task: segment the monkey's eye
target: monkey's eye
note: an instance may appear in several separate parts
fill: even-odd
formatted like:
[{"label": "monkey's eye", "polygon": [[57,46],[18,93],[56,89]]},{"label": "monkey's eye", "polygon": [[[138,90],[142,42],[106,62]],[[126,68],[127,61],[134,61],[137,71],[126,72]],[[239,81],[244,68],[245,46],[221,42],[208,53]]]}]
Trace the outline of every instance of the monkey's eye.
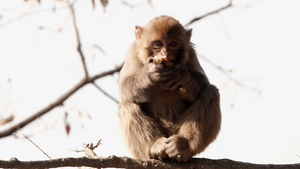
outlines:
[{"label": "monkey's eye", "polygon": [[162,48],[160,47],[164,44],[162,42],[158,40],[159,41],[154,41],[153,44],[153,48]]},{"label": "monkey's eye", "polygon": [[178,46],[178,42],[177,41],[173,41],[168,45],[172,47],[177,47]]}]

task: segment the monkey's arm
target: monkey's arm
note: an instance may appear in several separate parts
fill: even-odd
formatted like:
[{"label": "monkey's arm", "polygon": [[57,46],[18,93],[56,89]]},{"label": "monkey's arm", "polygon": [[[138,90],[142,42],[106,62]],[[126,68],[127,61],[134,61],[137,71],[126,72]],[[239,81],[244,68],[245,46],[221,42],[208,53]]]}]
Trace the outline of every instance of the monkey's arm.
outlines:
[{"label": "monkey's arm", "polygon": [[191,103],[195,101],[199,94],[199,93],[203,86],[204,86],[210,83],[205,73],[198,60],[195,51],[191,47],[190,52],[190,58],[188,62],[186,64],[187,69],[188,67],[188,72],[187,70],[186,74],[183,79],[182,85],[179,91],[182,97]]},{"label": "monkey's arm", "polygon": [[[162,159],[167,158],[167,156],[164,151],[164,145],[159,142],[165,143],[166,137],[164,129],[151,117],[143,112],[140,106],[134,103],[127,101],[122,101],[119,106],[119,109],[118,113],[120,121],[120,126],[123,134],[126,141],[127,145],[135,157],[143,159],[156,158]],[[157,140],[158,146],[152,147]]]},{"label": "monkey's arm", "polygon": [[209,83],[206,76],[200,72],[191,72],[189,71],[185,76],[182,83],[181,87],[179,88],[179,92],[183,99],[187,100],[189,103],[193,103],[196,99],[198,97],[199,93],[203,87]]},{"label": "monkey's arm", "polygon": [[150,101],[150,100],[152,96],[156,91],[157,90],[157,86],[153,83],[150,77],[150,73],[151,73],[148,69],[147,65],[143,65],[143,63],[139,62],[137,58],[132,57],[132,55],[128,55],[126,59],[123,67],[120,74],[120,83],[119,87],[121,98],[122,100],[126,100],[131,101],[137,103],[144,103]]},{"label": "monkey's arm", "polygon": [[220,129],[221,122],[221,118],[220,101],[218,89],[214,86],[210,84],[206,84],[201,90],[197,99],[184,113],[180,119],[179,124],[180,128],[178,132],[178,135],[182,136],[187,139],[189,146],[191,154],[194,155],[203,151],[209,144],[211,142],[216,138]]}]

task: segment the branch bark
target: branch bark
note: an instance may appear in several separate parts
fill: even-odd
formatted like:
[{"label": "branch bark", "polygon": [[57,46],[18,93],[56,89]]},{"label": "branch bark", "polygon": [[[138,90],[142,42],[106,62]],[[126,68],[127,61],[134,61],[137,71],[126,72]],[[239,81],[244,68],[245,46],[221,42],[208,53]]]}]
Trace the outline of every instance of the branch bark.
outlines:
[{"label": "branch bark", "polygon": [[70,167],[83,167],[112,168],[120,168],[143,169],[153,169],[157,168],[164,169],[170,168],[175,169],[194,169],[198,168],[213,169],[217,168],[220,169],[230,169],[234,168],[245,169],[287,169],[285,168],[294,169],[300,169],[300,163],[296,164],[275,165],[273,164],[255,164],[235,161],[227,159],[223,159],[215,160],[203,158],[195,158],[188,162],[184,163],[177,162],[173,161],[147,160],[143,160],[135,159],[127,157],[122,157],[110,156],[106,158],[100,157],[94,159],[90,159],[85,157],[79,158],[63,158],[51,160],[39,161],[20,161],[15,158],[13,158],[9,161],[0,160],[0,168],[20,168],[25,169],[34,168],[38,169],[47,168]]},{"label": "branch bark", "polygon": [[87,84],[92,83],[96,80],[105,76],[111,75],[117,72],[119,72],[122,67],[123,66],[119,66],[114,69],[83,79],[72,88],[64,94],[58,98],[58,99],[51,103],[47,106],[34,114],[26,119],[20,122],[5,130],[0,132],[0,138],[8,136],[12,134],[18,130],[24,127],[28,124],[45,114],[57,106],[61,104],[73,94],[81,88]]}]

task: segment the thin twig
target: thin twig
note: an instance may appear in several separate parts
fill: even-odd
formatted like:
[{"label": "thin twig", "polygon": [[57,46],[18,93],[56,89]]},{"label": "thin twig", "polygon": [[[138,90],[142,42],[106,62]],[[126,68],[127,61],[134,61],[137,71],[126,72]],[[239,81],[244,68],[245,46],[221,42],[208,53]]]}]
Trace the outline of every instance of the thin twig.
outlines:
[{"label": "thin twig", "polygon": [[217,13],[229,8],[233,6],[232,1],[233,0],[230,0],[228,4],[225,6],[213,11],[207,13],[201,16],[197,17],[193,19],[188,23],[184,26],[186,27],[197,21],[198,21],[204,18]]},{"label": "thin twig", "polygon": [[242,83],[238,80],[231,76],[225,69],[220,66],[219,66],[212,61],[206,57],[200,54],[197,55],[200,57],[208,63],[218,70],[223,74],[231,81],[237,85],[241,87],[246,88],[255,92],[259,94],[260,93],[262,92],[260,90],[249,86]]},{"label": "thin twig", "polygon": [[105,91],[98,85],[94,82],[92,84],[101,92],[106,96],[112,100],[116,103],[119,104],[119,101],[111,95],[109,94]]},{"label": "thin twig", "polygon": [[94,147],[93,143],[85,144],[83,144],[85,154],[90,158],[95,158],[99,157],[97,155],[93,150],[99,146],[100,144],[101,146],[101,143],[102,139],[100,139]]},{"label": "thin twig", "polygon": [[84,55],[82,51],[82,46],[79,33],[77,24],[76,19],[74,8],[74,5],[69,3],[68,4],[72,15],[72,19],[75,32],[76,36],[77,44],[77,50],[81,58],[82,63],[85,74],[85,78],[88,78],[89,77],[86,64]]},{"label": "thin twig", "polygon": [[53,160],[49,157],[51,156],[49,156],[36,144],[30,139],[25,135],[23,134],[24,137],[28,140],[34,145],[42,152],[51,160]]},{"label": "thin twig", "polygon": [[77,153],[82,152],[84,152],[84,150],[71,149],[69,147],[69,150]]},{"label": "thin twig", "polygon": [[99,146],[100,144],[101,146],[101,143],[102,139],[100,139],[94,147],[93,143],[85,144],[83,144],[83,146],[84,150],[80,150],[74,149],[76,150],[70,149],[70,150],[75,152],[77,153],[81,152],[85,152],[86,155],[90,158],[95,158],[99,157],[97,155],[93,150]]}]

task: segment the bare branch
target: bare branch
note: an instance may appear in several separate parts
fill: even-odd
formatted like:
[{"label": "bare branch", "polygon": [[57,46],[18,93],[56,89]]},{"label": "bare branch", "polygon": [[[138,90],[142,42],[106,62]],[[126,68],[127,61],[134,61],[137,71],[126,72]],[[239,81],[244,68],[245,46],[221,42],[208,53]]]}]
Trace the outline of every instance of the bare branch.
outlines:
[{"label": "bare branch", "polygon": [[100,139],[96,144],[94,147],[93,143],[85,144],[83,144],[83,146],[84,150],[78,150],[76,149],[71,151],[73,151],[78,153],[81,152],[85,152],[85,156],[86,155],[90,158],[98,158],[97,154],[92,150],[96,149],[100,144],[101,146],[101,143],[102,139]]},{"label": "bare branch", "polygon": [[174,161],[170,161],[166,160],[162,161],[158,160],[142,160],[125,157],[110,156],[106,158],[100,157],[91,159],[86,157],[78,158],[63,158],[51,160],[39,161],[20,161],[13,157],[10,161],[4,161],[0,160],[0,168],[16,168],[29,169],[34,168],[39,169],[48,168],[71,167],[79,167],[83,166],[87,167],[106,168],[120,168],[143,169],[158,169],[156,168],[165,169],[170,169],[168,168],[177,169],[194,169],[198,168],[213,169],[217,168],[220,169],[230,169],[234,168],[245,169],[284,169],[288,168],[293,169],[300,169],[300,163],[296,164],[275,165],[273,164],[254,164],[234,161],[227,159],[214,160],[210,159],[200,158],[195,158],[188,162],[182,163]]},{"label": "bare branch", "polygon": [[92,83],[96,88],[106,96],[112,100],[116,103],[119,104],[119,101],[104,90],[98,85],[96,83]]},{"label": "bare branch", "polygon": [[68,3],[68,5],[70,9],[72,17],[73,24],[75,31],[77,42],[77,50],[81,58],[82,63],[85,74],[85,78],[88,78],[89,77],[86,64],[84,54],[83,54],[81,46],[82,46],[81,43],[80,37],[77,24],[76,22],[76,18],[74,8],[74,4],[72,4]]},{"label": "bare branch", "polygon": [[231,81],[236,84],[236,85],[241,87],[244,88],[248,89],[255,92],[255,93],[260,94],[261,92],[261,90],[250,86],[243,83],[233,77],[229,74],[227,70],[226,70],[220,66],[219,66],[215,63],[206,57],[200,54],[197,55],[200,57],[216,69],[218,70]]},{"label": "bare branch", "polygon": [[98,156],[97,155],[93,150],[94,148],[92,143],[90,144],[83,144],[85,155],[86,155],[90,158],[97,158]]},{"label": "bare branch", "polygon": [[24,127],[28,124],[45,114],[57,106],[61,104],[73,94],[81,88],[87,84],[94,82],[96,80],[105,76],[111,75],[117,72],[119,72],[122,67],[123,66],[119,66],[112,70],[111,70],[95,75],[91,77],[85,78],[83,79],[72,88],[64,94],[61,96],[55,101],[51,103],[47,106],[31,116],[24,120],[5,130],[0,132],[0,138],[8,136],[20,129]]},{"label": "bare branch", "polygon": [[36,144],[30,139],[25,135],[23,134],[24,137],[28,140],[35,146],[45,155],[51,160],[52,160],[50,156],[46,153]]},{"label": "bare branch", "polygon": [[198,21],[204,18],[217,13],[229,8],[233,6],[232,1],[233,0],[230,0],[228,4],[223,7],[220,8],[213,11],[207,13],[201,16],[197,17],[193,19],[188,23],[184,26],[186,27],[197,21]]}]

